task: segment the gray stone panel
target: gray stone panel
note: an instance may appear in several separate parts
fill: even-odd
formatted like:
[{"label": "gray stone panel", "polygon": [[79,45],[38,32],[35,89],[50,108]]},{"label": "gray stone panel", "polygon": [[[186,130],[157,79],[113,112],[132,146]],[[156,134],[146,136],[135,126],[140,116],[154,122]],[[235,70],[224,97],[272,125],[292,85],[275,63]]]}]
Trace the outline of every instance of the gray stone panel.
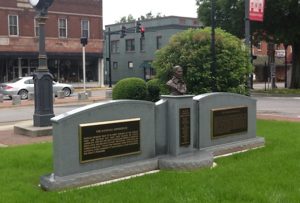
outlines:
[{"label": "gray stone panel", "polygon": [[[154,103],[134,100],[120,100],[118,101],[109,101],[111,102],[93,104],[62,114],[51,119],[53,124],[54,169],[54,174],[57,176],[63,176],[95,170],[110,167],[121,164],[128,163],[155,157],[155,116]],[[134,118],[140,118],[140,146],[141,152],[138,154],[105,159],[84,163],[80,163],[79,150],[79,125],[82,124],[98,122],[120,120],[127,119],[131,119]]]},{"label": "gray stone panel", "polygon": [[167,131],[166,127],[167,115],[167,101],[162,99],[160,101],[156,102],[155,113],[155,121],[156,141],[156,154],[159,155],[167,154],[168,147],[167,142]]},{"label": "gray stone panel", "polygon": [[[194,137],[195,129],[194,122],[192,122],[196,117],[196,113],[194,109],[193,96],[194,95],[171,96],[173,95],[162,95],[161,98],[165,100],[167,100],[167,121],[166,119],[167,132],[168,154],[175,155],[175,156],[181,154],[188,153],[193,151],[194,143]],[[191,144],[188,146],[183,146],[185,147],[180,146],[180,131],[179,110],[183,108],[190,108],[190,140]]]},{"label": "gray stone panel", "polygon": [[[198,137],[199,137],[198,145],[199,149],[202,149],[208,147],[244,140],[256,137],[256,100],[246,96],[230,93],[210,93],[206,94],[200,95],[194,97],[194,99],[198,104],[198,110],[199,120],[198,118],[199,133]],[[212,120],[211,115],[211,109],[226,108],[239,107],[242,106],[248,106],[248,130],[249,131],[226,136],[214,139],[211,138],[211,124]]]}]

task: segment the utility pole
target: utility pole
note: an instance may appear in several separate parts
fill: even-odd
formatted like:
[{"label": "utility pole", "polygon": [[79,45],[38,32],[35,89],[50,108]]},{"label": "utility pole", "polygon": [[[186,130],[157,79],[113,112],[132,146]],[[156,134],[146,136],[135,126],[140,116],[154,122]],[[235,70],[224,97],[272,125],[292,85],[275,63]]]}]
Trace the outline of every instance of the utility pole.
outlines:
[{"label": "utility pole", "polygon": [[112,81],[111,66],[111,31],[109,26],[108,29],[108,33],[107,31],[108,41],[108,58],[106,60],[108,61],[109,75],[109,86],[111,89],[112,85]]},{"label": "utility pole", "polygon": [[216,78],[216,59],[215,42],[215,0],[211,0],[211,56],[212,60],[211,65],[211,90],[212,92],[216,92],[217,91]]},{"label": "utility pole", "polygon": [[[245,45],[250,49],[249,58],[252,65],[253,58],[252,57],[252,44],[250,28],[249,10],[249,0],[245,0],[245,21],[244,19],[245,25]],[[247,75],[247,87],[248,89],[253,88],[253,75],[251,72],[251,75]]]}]

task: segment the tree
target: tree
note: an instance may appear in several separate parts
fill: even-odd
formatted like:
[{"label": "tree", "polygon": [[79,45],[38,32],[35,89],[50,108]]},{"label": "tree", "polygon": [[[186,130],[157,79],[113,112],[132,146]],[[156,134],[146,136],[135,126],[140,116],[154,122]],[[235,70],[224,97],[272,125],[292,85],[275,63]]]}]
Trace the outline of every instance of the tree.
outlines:
[{"label": "tree", "polygon": [[[142,15],[138,18],[138,20],[144,20],[151,19],[160,18],[164,16],[165,15],[160,14],[162,13],[158,13],[155,15],[153,15],[151,11],[147,13],[144,15],[146,16]],[[126,17],[127,16],[120,17],[122,18],[118,21],[115,22],[117,23],[127,23],[136,21],[137,19],[136,19],[130,14]]]},{"label": "tree", "polygon": [[[164,84],[171,78],[173,65],[178,65],[182,66],[184,71],[184,79],[187,84],[188,93],[197,94],[205,93],[211,91],[211,85],[212,81],[210,64],[211,64],[210,38],[211,28],[206,28],[204,29],[190,29],[179,33],[173,36],[165,47],[156,52],[155,60],[153,61],[153,65],[156,70],[158,79]],[[220,29],[216,29],[216,49],[217,59],[216,63],[217,67],[216,76],[215,74],[217,90],[225,92],[232,92],[246,94],[246,75],[250,73],[252,67],[248,59],[248,51],[240,39]]]},{"label": "tree", "polygon": [[[244,0],[215,0],[216,4],[216,11],[215,15],[216,25],[221,28],[230,33],[240,38],[244,38]],[[202,23],[203,22],[205,26],[210,26],[211,24],[211,0],[196,0],[196,3],[198,7],[198,16]]]},{"label": "tree", "polygon": [[127,23],[136,21],[134,17],[130,14],[126,17],[126,16],[121,17],[121,19],[115,23]]},{"label": "tree", "polygon": [[[300,88],[300,25],[297,19],[300,19],[300,2],[297,0],[288,0],[284,1],[280,0],[266,0],[265,14],[263,23],[257,22],[251,22],[251,34],[257,39],[275,43],[282,43],[291,45],[293,49],[292,57],[293,63],[291,83],[291,88]],[[242,38],[244,35],[243,31],[244,29],[244,0],[216,0],[216,25],[237,36]],[[196,0],[198,7],[198,16],[205,25],[210,25],[210,0]]]}]

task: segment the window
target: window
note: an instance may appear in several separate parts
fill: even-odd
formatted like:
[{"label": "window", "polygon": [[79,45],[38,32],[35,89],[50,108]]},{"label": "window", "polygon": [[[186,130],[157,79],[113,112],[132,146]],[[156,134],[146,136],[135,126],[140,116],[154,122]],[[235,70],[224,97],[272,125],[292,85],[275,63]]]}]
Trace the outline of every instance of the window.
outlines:
[{"label": "window", "polygon": [[126,39],[126,50],[127,52],[134,51],[135,51],[135,40],[133,39]]},{"label": "window", "polygon": [[89,38],[89,20],[81,20],[81,37],[84,37]]},{"label": "window", "polygon": [[119,53],[119,40],[114,40],[116,41],[111,41],[111,53]]},{"label": "window", "polygon": [[38,19],[34,19],[34,32],[36,37],[40,36],[39,35],[39,24],[37,20]]},{"label": "window", "polygon": [[156,39],[156,48],[159,49],[162,47],[162,36],[157,36]]},{"label": "window", "polygon": [[67,38],[67,19],[65,18],[60,18],[58,21],[59,37],[60,38]]},{"label": "window", "polygon": [[145,38],[140,38],[140,51],[143,52],[145,51]]},{"label": "window", "polygon": [[113,62],[113,68],[116,69],[118,68],[118,62]]},{"label": "window", "polygon": [[19,27],[18,16],[16,15],[9,15],[8,17],[9,35],[12,36],[18,36],[19,34]]},{"label": "window", "polygon": [[133,67],[133,63],[134,62],[130,61],[128,63],[128,68],[132,69]]}]

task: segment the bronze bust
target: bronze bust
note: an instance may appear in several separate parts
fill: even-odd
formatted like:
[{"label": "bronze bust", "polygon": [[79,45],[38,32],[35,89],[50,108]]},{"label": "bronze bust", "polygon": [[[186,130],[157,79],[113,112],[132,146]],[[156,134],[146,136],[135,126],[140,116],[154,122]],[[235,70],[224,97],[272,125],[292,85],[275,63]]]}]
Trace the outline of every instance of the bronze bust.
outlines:
[{"label": "bronze bust", "polygon": [[178,65],[177,65],[173,67],[173,75],[172,79],[167,82],[166,84],[169,88],[170,90],[170,94],[173,95],[183,95],[185,94],[187,90],[185,82],[182,80],[183,72],[182,67]]}]

